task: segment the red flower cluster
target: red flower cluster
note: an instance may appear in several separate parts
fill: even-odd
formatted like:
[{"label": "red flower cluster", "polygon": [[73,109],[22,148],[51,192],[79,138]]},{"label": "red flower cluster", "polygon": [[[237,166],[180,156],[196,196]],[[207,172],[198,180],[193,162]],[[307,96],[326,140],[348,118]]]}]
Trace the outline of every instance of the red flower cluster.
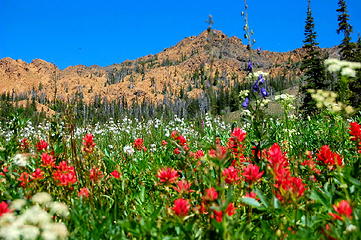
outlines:
[{"label": "red flower cluster", "polygon": [[85,198],[89,197],[89,189],[85,187],[83,188],[81,188],[78,193],[79,198],[80,197],[84,197]]},{"label": "red flower cluster", "polygon": [[190,190],[191,185],[192,184],[185,180],[182,180],[178,181],[175,187],[172,188],[179,193],[184,193],[195,192],[192,190]]},{"label": "red flower cluster", "polygon": [[10,212],[11,212],[9,208],[8,209],[8,204],[4,201],[0,203],[0,217],[4,214]]},{"label": "red flower cluster", "polygon": [[83,146],[83,151],[87,153],[92,153],[94,149],[94,148],[96,145],[94,141],[94,137],[93,135],[88,133],[88,134],[85,135],[83,139],[83,143],[82,143],[84,147]]},{"label": "red flower cluster", "polygon": [[341,156],[336,153],[332,152],[329,146],[327,145],[325,145],[321,147],[317,155],[317,161],[318,159],[319,163],[322,163],[327,166],[330,170],[335,169],[336,166],[342,166],[343,164]]},{"label": "red flower cluster", "polygon": [[224,211],[224,212],[221,210],[213,210],[213,212],[210,217],[214,219],[218,222],[222,222],[224,214],[225,213],[229,216],[231,216],[235,214],[236,210],[233,203],[229,203]]},{"label": "red flower cluster", "polygon": [[356,122],[351,122],[350,125],[349,132],[351,136],[352,134],[351,140],[356,142],[357,146],[358,152],[361,153],[361,125]]},{"label": "red flower cluster", "polygon": [[173,152],[173,153],[177,155],[181,153],[180,149],[179,148],[175,148]]},{"label": "red flower cluster", "polygon": [[35,180],[39,180],[44,179],[44,172],[39,168],[37,168],[32,174],[33,179]]},{"label": "red flower cluster", "polygon": [[243,173],[242,174],[245,179],[245,181],[249,183],[250,184],[252,184],[258,181],[262,176],[264,172],[265,171],[259,171],[260,168],[256,165],[250,164],[248,166],[243,169]]},{"label": "red flower cluster", "polygon": [[211,214],[211,218],[216,219],[217,222],[222,222],[223,218],[223,211],[219,210],[213,210],[213,213]]},{"label": "red flower cluster", "polygon": [[144,145],[144,140],[142,138],[138,138],[134,140],[133,144],[135,148],[135,149],[140,150],[146,151],[147,149]]},{"label": "red flower cluster", "polygon": [[218,193],[214,187],[212,187],[205,190],[205,195],[203,196],[203,200],[206,201],[213,201],[217,200],[218,197]]},{"label": "red flower cluster", "polygon": [[48,143],[46,141],[42,140],[40,140],[36,145],[37,151],[42,151],[47,149],[48,145]]},{"label": "red flower cluster", "polygon": [[26,172],[22,172],[19,178],[18,177],[18,181],[20,181],[20,186],[22,187],[26,187],[26,186],[31,180],[31,176]]},{"label": "red flower cluster", "polygon": [[291,176],[291,173],[289,168],[289,164],[285,154],[281,150],[279,145],[275,142],[269,149],[266,153],[266,157],[270,163],[270,166],[273,171],[274,176],[275,180],[275,193],[277,198],[281,201],[294,200],[304,195],[305,187],[306,186],[300,178],[295,177]]},{"label": "red flower cluster", "polygon": [[188,151],[189,150],[189,146],[188,146],[186,138],[178,133],[175,129],[171,134],[171,138],[177,142],[185,151]]},{"label": "red flower cluster", "polygon": [[333,217],[334,220],[338,219],[339,220],[343,220],[345,216],[346,217],[350,219],[352,218],[352,209],[349,202],[346,200],[341,200],[340,202],[334,205],[333,204],[333,208],[338,214],[333,213],[329,213],[329,215]]},{"label": "red flower cluster", "polygon": [[285,155],[281,150],[280,146],[276,143],[274,143],[268,150],[266,153],[266,156],[273,170],[273,171],[277,172],[281,170],[281,169],[288,168],[289,164],[287,159]]},{"label": "red flower cluster", "polygon": [[25,138],[21,140],[20,143],[20,149],[23,151],[28,151],[29,149],[30,143],[29,143],[27,138]]},{"label": "red flower cluster", "polygon": [[121,175],[117,170],[115,170],[109,174],[112,175],[114,178],[118,179],[122,176]]},{"label": "red flower cluster", "polygon": [[172,209],[177,216],[184,216],[188,215],[188,213],[190,209],[191,206],[188,200],[181,198],[180,199],[176,199],[174,202],[174,205]]},{"label": "red flower cluster", "polygon": [[104,177],[104,175],[102,171],[98,168],[92,168],[90,171],[89,176],[90,180],[94,182],[96,182],[100,180],[100,179]]},{"label": "red flower cluster", "polygon": [[219,145],[218,146],[217,144],[216,149],[211,149],[208,151],[208,155],[212,158],[215,158],[221,161],[225,159],[227,157],[228,149],[226,147]]},{"label": "red flower cluster", "polygon": [[312,157],[312,153],[309,151],[307,151],[306,154],[308,159],[303,161],[301,164],[303,166],[308,166],[311,171],[319,175],[320,173],[321,175],[321,171],[316,167],[316,163],[313,159]]},{"label": "red flower cluster", "polygon": [[74,167],[72,166],[68,166],[66,161],[61,161],[58,166],[55,167],[57,170],[53,172],[53,179],[56,181],[59,186],[69,186],[76,183],[77,181],[76,173]]},{"label": "red flower cluster", "polygon": [[42,153],[41,157],[42,165],[40,166],[45,167],[55,167],[55,160],[53,156],[46,153]]},{"label": "red flower cluster", "polygon": [[230,149],[232,153],[233,159],[232,165],[235,165],[238,161],[240,162],[244,162],[245,160],[245,158],[243,154],[244,147],[242,144],[247,134],[246,132],[239,128],[235,128],[232,132],[227,144],[228,148]]},{"label": "red flower cluster", "polygon": [[190,151],[189,154],[189,156],[195,159],[199,159],[203,157],[205,155],[203,151],[201,150],[197,150],[195,153]]},{"label": "red flower cluster", "polygon": [[8,167],[7,166],[3,166],[3,168],[4,169],[0,170],[0,176],[5,176],[6,173],[9,172]]},{"label": "red flower cluster", "polygon": [[225,182],[228,184],[237,184],[241,178],[239,176],[239,170],[235,168],[232,166],[230,166],[230,167],[223,170],[222,173],[223,177],[225,178]]},{"label": "red flower cluster", "polygon": [[161,183],[174,183],[179,177],[179,175],[177,171],[172,168],[163,168],[158,171],[157,176],[159,179]]}]

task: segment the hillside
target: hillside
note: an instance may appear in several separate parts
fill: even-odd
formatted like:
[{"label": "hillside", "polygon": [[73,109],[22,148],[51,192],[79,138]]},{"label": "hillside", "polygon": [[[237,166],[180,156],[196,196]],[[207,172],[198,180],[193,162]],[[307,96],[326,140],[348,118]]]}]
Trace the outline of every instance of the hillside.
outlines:
[{"label": "hillside", "polygon": [[[35,95],[39,98],[52,101],[55,97],[63,101],[75,98],[80,98],[87,103],[93,102],[95,98],[111,100],[121,100],[129,102],[146,100],[153,103],[161,102],[166,94],[169,99],[176,99],[180,93],[190,98],[196,97],[209,87],[220,88],[230,88],[235,81],[244,82],[245,70],[249,57],[249,52],[241,40],[236,37],[229,37],[220,31],[214,30],[209,34],[206,30],[197,36],[187,37],[174,46],[154,55],[148,55],[135,60],[128,60],[118,64],[114,64],[106,67],[77,65],[61,70],[53,64],[36,58],[30,64],[20,60],[15,60],[7,57],[0,60],[0,93],[14,93],[26,97]],[[266,51],[259,52],[253,51],[252,56],[257,70],[269,72],[271,77],[280,76],[287,78],[294,78],[300,75],[298,64],[302,58],[302,49],[297,49],[293,51],[281,53]],[[208,82],[209,76],[213,79],[212,83]]]}]

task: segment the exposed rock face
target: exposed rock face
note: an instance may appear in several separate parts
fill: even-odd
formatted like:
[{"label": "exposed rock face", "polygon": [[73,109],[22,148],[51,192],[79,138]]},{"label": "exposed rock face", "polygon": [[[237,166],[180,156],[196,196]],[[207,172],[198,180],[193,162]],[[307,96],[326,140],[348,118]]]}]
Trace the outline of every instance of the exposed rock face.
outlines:
[{"label": "exposed rock face", "polygon": [[[246,46],[236,37],[228,37],[220,31],[215,30],[210,34],[206,31],[197,36],[185,38],[176,45],[165,49],[158,54],[145,56],[138,59],[104,67],[94,66],[87,67],[82,65],[72,66],[60,71],[54,64],[39,59],[35,59],[29,64],[21,60],[14,60],[10,58],[4,58],[0,60],[0,92],[32,93],[36,92],[37,96],[42,95],[50,100],[56,98],[65,100],[80,96],[86,102],[92,102],[95,97],[113,100],[122,98],[129,102],[145,99],[152,102],[162,101],[165,92],[169,93],[174,98],[178,96],[183,88],[187,97],[195,97],[203,91],[200,83],[201,75],[216,77],[221,81],[229,82],[226,84],[221,83],[222,86],[231,86],[234,80],[243,81],[246,74],[244,70],[250,57]],[[263,51],[259,54],[253,50],[252,57],[256,68],[270,73],[271,76],[281,75],[288,76],[294,76],[301,75],[296,64],[301,61],[303,55],[302,50],[298,49],[290,52],[282,53]]]}]

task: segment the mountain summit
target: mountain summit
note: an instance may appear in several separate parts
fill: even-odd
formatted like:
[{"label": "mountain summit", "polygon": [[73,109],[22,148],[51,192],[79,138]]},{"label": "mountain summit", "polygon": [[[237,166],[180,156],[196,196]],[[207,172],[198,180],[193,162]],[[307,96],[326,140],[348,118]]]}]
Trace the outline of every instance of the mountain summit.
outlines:
[{"label": "mountain summit", "polygon": [[[198,97],[207,87],[223,88],[231,87],[235,81],[242,82],[245,78],[245,72],[250,52],[238,37],[227,37],[223,32],[216,30],[202,32],[197,36],[187,37],[174,46],[165,49],[159,53],[142,57],[135,60],[128,60],[118,64],[114,64],[106,67],[77,65],[61,70],[53,64],[37,58],[30,63],[19,60],[15,60],[7,57],[0,60],[0,88],[2,92],[27,96],[36,94],[51,101],[55,98],[62,100],[70,100],[76,97],[87,103],[93,102],[95,98],[111,100],[123,99],[129,103],[136,101],[160,102],[164,99],[165,95],[172,100],[182,94],[190,98]],[[301,75],[296,66],[302,57],[302,51],[298,49],[293,51],[281,53],[266,51],[251,51],[252,56],[256,69],[269,72],[271,77],[282,75],[286,77]],[[212,83],[207,81],[213,79]]]}]

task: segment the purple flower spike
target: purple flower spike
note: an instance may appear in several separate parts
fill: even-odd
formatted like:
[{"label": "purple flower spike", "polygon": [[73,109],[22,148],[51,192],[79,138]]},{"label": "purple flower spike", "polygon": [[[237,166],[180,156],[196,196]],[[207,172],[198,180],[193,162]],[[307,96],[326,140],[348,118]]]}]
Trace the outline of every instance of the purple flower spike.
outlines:
[{"label": "purple flower spike", "polygon": [[267,97],[268,95],[268,93],[265,88],[261,88],[261,91],[260,91],[263,97]]},{"label": "purple flower spike", "polygon": [[259,84],[263,84],[265,81],[265,80],[262,74],[261,73],[258,77],[258,82]]},{"label": "purple flower spike", "polygon": [[248,61],[247,68],[248,71],[251,72],[252,72],[253,68],[252,63],[251,61]]},{"label": "purple flower spike", "polygon": [[258,79],[252,86],[253,91],[255,92],[259,92],[259,88]]},{"label": "purple flower spike", "polygon": [[249,99],[250,98],[246,97],[242,104],[242,107],[246,109],[248,107],[249,103]]}]

